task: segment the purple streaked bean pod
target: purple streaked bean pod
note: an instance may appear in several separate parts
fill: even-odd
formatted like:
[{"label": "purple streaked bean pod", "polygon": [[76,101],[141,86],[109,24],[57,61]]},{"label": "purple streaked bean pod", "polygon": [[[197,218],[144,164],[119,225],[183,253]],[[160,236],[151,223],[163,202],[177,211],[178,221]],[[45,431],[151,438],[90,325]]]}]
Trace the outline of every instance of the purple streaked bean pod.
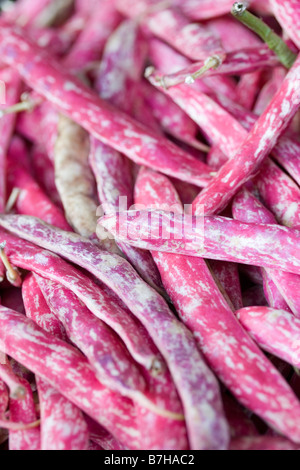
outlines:
[{"label": "purple streaked bean pod", "polygon": [[149,86],[146,82],[142,84],[142,91],[148,104],[151,108],[154,116],[164,129],[168,133],[180,140],[200,150],[207,151],[209,148],[196,139],[197,129],[196,125],[187,114],[178,107],[169,97],[153,87]]},{"label": "purple streaked bean pod", "polygon": [[[100,67],[97,75],[96,88],[100,96],[125,111],[132,113],[134,95],[130,95],[130,90],[135,93],[136,86],[141,77],[146,57],[147,49],[145,41],[139,30],[137,23],[131,20],[126,20],[115,30],[106,43]],[[132,202],[133,184],[130,164],[126,158],[117,151],[92,137],[89,161],[96,180],[99,199],[102,204],[105,213],[119,211],[120,197],[127,198],[127,207],[131,206]],[[123,244],[119,247],[144,280],[162,293],[162,287],[159,275],[150,254],[144,251]]]},{"label": "purple streaked bean pod", "polygon": [[[282,271],[269,269],[262,269],[263,280],[266,298],[269,300],[270,306],[276,308],[291,309],[296,316],[300,317],[300,300],[299,296],[300,286],[300,277],[294,274]],[[275,218],[262,203],[255,198],[256,197],[244,188],[235,196],[232,206],[233,217],[243,222],[252,223],[273,224],[277,223]]]},{"label": "purple streaked bean pod", "polygon": [[[32,271],[56,282],[60,283],[75,293],[92,312],[95,315],[109,325],[123,340],[135,360],[143,365],[151,371],[152,367],[156,370],[160,368],[160,363],[152,349],[145,340],[144,329],[140,324],[125,307],[115,301],[114,297],[109,294],[108,290],[101,290],[98,285],[74,267],[67,263],[62,259],[52,253],[42,250],[31,244],[3,232],[2,231],[1,241],[6,241],[6,252],[11,262],[15,262],[20,267]],[[88,241],[88,244],[91,248],[95,248],[95,253],[100,253],[100,257],[106,253],[99,250],[93,243]],[[116,265],[119,259],[113,257],[112,262]],[[29,218],[31,221],[36,220],[42,222],[38,219]],[[69,232],[62,232],[65,234],[72,234]],[[83,242],[88,240],[83,238]],[[138,275],[134,272],[138,280]],[[132,267],[126,262],[130,267],[134,271]],[[104,256],[103,261],[107,258]]]},{"label": "purple streaked bean pod", "polygon": [[[87,450],[88,438],[87,426],[81,411],[54,388],[38,376],[36,378],[39,399],[41,418],[41,450]],[[31,273],[24,281],[22,288],[27,317],[31,319],[44,330],[65,341],[67,337],[62,325],[47,306],[42,293],[33,275]]]},{"label": "purple streaked bean pod", "polygon": [[[48,304],[54,313],[64,325],[68,335],[72,341],[85,354],[100,380],[101,371],[100,354],[99,354],[101,342],[101,326],[98,319],[94,317],[78,299],[74,294],[60,285],[42,277],[35,275],[38,283],[42,290]],[[143,400],[147,408],[152,408],[152,413],[156,413],[168,417],[172,417],[172,411],[168,412],[168,410],[173,410],[173,416],[182,414],[181,406],[168,372],[166,368],[156,377],[148,377],[147,389],[144,390],[144,397],[138,397],[138,393],[133,393],[131,398],[135,401],[135,406],[143,406]],[[124,352],[124,358],[120,360],[120,364],[125,364],[128,353]],[[158,359],[163,364],[163,360],[154,348]],[[117,343],[116,353],[120,349]],[[144,375],[148,376],[146,370]]]},{"label": "purple streaked bean pod", "polygon": [[267,301],[269,306],[276,309],[282,309],[291,313],[291,311],[287,303],[281,294],[276,284],[273,280],[268,274],[267,270],[262,270],[263,278],[263,287],[265,295]]},{"label": "purple streaked bean pod", "polygon": [[212,214],[218,212],[223,209],[238,190],[257,170],[263,161],[268,155],[275,145],[278,138],[287,126],[297,111],[300,104],[300,91],[299,84],[300,58],[298,58],[295,63],[286,76],[279,91],[276,93],[268,107],[265,111],[258,119],[245,140],[241,145],[238,151],[234,154],[234,158],[225,163],[211,182],[201,193],[196,199],[193,204],[195,212],[204,205],[206,214]]},{"label": "purple streaked bean pod", "polygon": [[63,209],[62,203],[55,184],[55,179],[54,166],[52,161],[51,161],[42,145],[37,144],[33,146],[30,155],[30,162],[34,177],[37,182],[58,208]]},{"label": "purple streaked bean pod", "polygon": [[142,25],[154,35],[168,43],[174,47],[184,55],[193,60],[200,60],[205,59],[209,56],[224,53],[220,39],[206,25],[197,23],[190,23],[189,20],[182,15],[180,11],[174,8],[168,8],[166,9],[157,11],[145,15],[142,20]]},{"label": "purple streaked bean pod", "polygon": [[276,165],[272,161],[268,160],[262,165],[260,172],[256,178],[254,178],[254,182],[264,203],[267,207],[275,216],[278,222],[289,227],[300,227],[300,190],[297,184]]},{"label": "purple streaked bean pod", "polygon": [[131,1],[122,2],[118,1],[117,6],[124,15],[134,17],[140,15],[142,25],[145,29],[166,42],[170,44],[192,60],[198,60],[203,59],[210,55],[218,53],[223,50],[219,39],[207,26],[196,23],[191,23],[177,8],[173,8],[172,5],[164,7],[163,3],[151,2],[138,2],[138,5],[132,5]]},{"label": "purple streaked bean pod", "polygon": [[[107,340],[105,345],[105,333],[102,322],[91,314],[88,310],[71,291],[52,281],[37,276],[36,278],[49,306],[56,316],[65,326],[67,333],[71,340],[86,356],[100,381],[123,394],[128,396],[138,403],[145,404],[146,407],[153,407],[154,411],[164,413],[163,409],[159,410],[160,406],[149,400],[143,393],[141,386],[143,383],[143,377],[137,373],[127,351],[121,345],[117,338],[111,332],[110,337],[106,334],[111,343],[110,349]],[[115,379],[111,382],[106,380],[106,378],[103,374],[103,364],[107,364],[112,370],[114,367],[114,376],[122,375],[124,382],[120,387],[115,387]],[[129,386],[128,390],[126,382]]]},{"label": "purple streaked bean pod", "polygon": [[0,416],[2,417],[8,407],[9,399],[8,389],[3,380],[0,379]]},{"label": "purple streaked bean pod", "polygon": [[[204,416],[211,425],[214,420],[216,427],[213,446],[224,448],[226,439],[224,435],[225,429],[225,422],[219,420],[220,404],[217,404],[217,413],[212,404],[216,398],[215,393],[207,395],[209,389],[215,390],[215,379],[208,371],[199,352],[191,334],[169,309],[164,299],[160,296],[140,278],[130,264],[123,259],[111,254],[99,250],[93,243],[74,234],[55,230],[40,221],[26,217],[20,226],[23,237],[25,226],[30,227],[28,235],[33,234],[32,222],[35,226],[35,243],[49,244],[62,252],[69,260],[73,259],[77,264],[82,265],[83,259],[85,268],[113,289],[147,329],[150,335],[166,361],[183,404],[187,425],[190,431],[189,436],[193,448],[205,447],[211,444],[212,435],[208,436],[209,444],[205,437],[204,424]],[[12,248],[8,242],[10,258],[15,261],[16,242]],[[216,432],[218,436],[218,443],[216,444]],[[37,268],[31,269],[37,273]],[[209,378],[204,378],[207,373]],[[24,257],[24,247],[22,257]],[[50,277],[51,273],[45,277]]]},{"label": "purple streaked bean pod", "polygon": [[55,205],[39,186],[26,167],[27,149],[23,147],[21,155],[20,153],[20,145],[15,145],[13,140],[8,155],[7,168],[8,188],[10,192],[15,188],[19,189],[19,193],[14,206],[18,213],[36,216],[52,224],[65,230],[72,230],[70,226],[67,222],[62,211]]},{"label": "purple streaked bean pod", "polygon": [[277,20],[283,29],[286,33],[294,42],[300,49],[300,34],[299,30],[300,12],[300,6],[298,0],[269,0],[272,13],[274,14]]},{"label": "purple streaked bean pod", "polygon": [[250,30],[240,23],[233,18],[226,16],[222,16],[211,19],[206,23],[212,31],[221,39],[222,44],[224,48],[227,53],[233,51],[251,47],[260,46],[262,45],[262,41]]},{"label": "purple streaked bean pod", "polygon": [[79,35],[67,56],[63,62],[65,67],[69,67],[77,71],[85,67],[90,63],[99,60],[106,41],[109,36],[118,25],[121,18],[119,14],[115,9],[114,2],[107,0],[101,0],[101,4],[94,7],[85,25],[85,27]]},{"label": "purple streaked bean pod", "polygon": [[242,75],[239,82],[237,86],[237,102],[242,106],[246,108],[251,110],[254,104],[256,98],[260,89],[260,85],[262,73],[261,69],[247,74]]},{"label": "purple streaked bean pod", "polygon": [[216,260],[210,260],[209,265],[212,269],[215,279],[220,285],[225,292],[235,310],[241,309],[243,305],[242,298],[241,289],[238,270],[238,266],[234,263],[229,263]]},{"label": "purple streaked bean pod", "polygon": [[299,231],[276,225],[253,224],[245,223],[219,216],[196,216],[180,215],[165,211],[126,211],[118,215],[106,215],[99,222],[118,240],[125,241],[139,248],[206,258],[230,261],[284,270],[291,273],[300,274],[300,257],[298,248],[300,237]]},{"label": "purple streaked bean pod", "polygon": [[[288,386],[281,376],[251,340],[239,324],[215,283],[208,268],[203,260],[165,253],[152,252],[161,273],[163,282],[182,320],[193,332],[208,363],[239,401],[259,415],[273,426],[280,426],[282,413],[293,416],[293,407],[284,409],[280,400],[276,403],[278,396],[285,397]],[[166,177],[144,170],[139,176],[136,186],[136,203],[153,204],[157,205],[166,203],[173,207],[174,212],[181,210],[176,193]],[[290,404],[295,402],[295,397],[289,389]],[[272,403],[271,408],[266,407],[267,401]],[[292,433],[297,432],[294,421]],[[271,376],[265,377],[265,371],[269,371]],[[290,435],[289,431],[281,428],[281,432],[286,432]],[[278,393],[274,391],[275,382]],[[268,394],[270,400],[265,400]]]},{"label": "purple streaked bean pod", "polygon": [[254,114],[260,115],[266,108],[270,102],[273,96],[277,91],[280,87],[286,73],[286,71],[283,66],[279,66],[274,68],[271,77],[265,84],[261,89],[256,101],[254,108]]},{"label": "purple streaked bean pod", "polygon": [[60,64],[50,56],[35,45],[29,40],[24,38],[24,32],[18,32],[8,27],[3,27],[1,31],[1,54],[2,60],[18,70],[21,75],[36,91],[53,103],[56,108],[81,125],[95,137],[123,153],[139,164],[144,164],[183,180],[187,180],[201,186],[205,185],[210,178],[210,171],[209,167],[197,160],[163,137],[159,136],[131,118],[112,107],[99,98],[90,90],[63,70]]},{"label": "purple streaked bean pod", "polygon": [[300,320],[284,310],[277,310],[270,307],[254,306],[241,309],[237,313],[237,317],[243,326],[254,340],[261,348],[291,364],[298,368],[300,365],[300,350],[299,346],[300,338]]},{"label": "purple streaked bean pod", "polygon": [[[253,47],[231,52],[225,55],[219,54],[220,59],[220,63],[217,67],[208,69],[203,75],[203,78],[207,77],[211,77],[219,75],[236,75],[243,74],[255,71],[264,67],[272,67],[278,64],[278,58],[265,46],[257,47]],[[205,60],[197,62],[193,62],[192,64],[185,68],[176,72],[161,76],[157,74],[150,77],[153,84],[163,84],[167,89],[185,82],[189,84],[194,83],[196,79],[192,76],[205,65]]]},{"label": "purple streaked bean pod", "polygon": [[96,74],[95,88],[101,98],[108,101],[115,106],[128,113],[131,113],[135,90],[133,85],[137,83],[140,79],[145,65],[148,47],[146,41],[139,28],[139,25],[133,20],[124,20],[110,36],[106,43],[99,69]]},{"label": "purple streaked bean pod", "polygon": [[0,339],[1,349],[15,359],[19,361],[50,384],[68,399],[106,428],[118,439],[130,448],[139,448],[138,437],[134,411],[130,401],[104,387],[95,376],[87,361],[82,354],[66,343],[48,333],[39,327],[31,320],[18,313],[0,306]]},{"label": "purple streaked bean pod", "polygon": [[[9,389],[10,393],[9,408],[10,414],[10,418],[12,422],[27,424],[35,423],[37,419],[33,394],[29,383],[25,379],[15,375],[9,362],[8,361],[4,364],[0,365],[0,377],[5,382]],[[40,429],[36,426],[31,429],[9,430],[9,450],[40,450]],[[1,347],[2,352],[6,350]],[[6,307],[0,307],[4,309]]]},{"label": "purple streaked bean pod", "polygon": [[[16,119],[15,114],[9,114],[1,117],[0,120],[0,133],[1,137],[0,154],[0,213],[5,213],[6,193],[6,155],[14,129]],[[21,81],[16,71],[9,69],[2,69],[0,75],[2,92],[5,91],[5,107],[12,105],[18,102],[21,91]],[[0,108],[4,109],[2,103]],[[3,83],[5,87],[3,90]]]}]

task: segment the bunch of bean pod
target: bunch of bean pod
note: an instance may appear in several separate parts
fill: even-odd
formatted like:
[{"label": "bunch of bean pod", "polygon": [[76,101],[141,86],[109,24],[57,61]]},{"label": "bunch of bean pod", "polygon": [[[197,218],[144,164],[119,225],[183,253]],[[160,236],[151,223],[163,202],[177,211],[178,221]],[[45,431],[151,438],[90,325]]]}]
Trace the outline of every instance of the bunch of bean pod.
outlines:
[{"label": "bunch of bean pod", "polygon": [[300,450],[300,75],[300,6],[296,0],[252,0],[244,2],[205,0],[19,0],[0,4],[0,450]]}]

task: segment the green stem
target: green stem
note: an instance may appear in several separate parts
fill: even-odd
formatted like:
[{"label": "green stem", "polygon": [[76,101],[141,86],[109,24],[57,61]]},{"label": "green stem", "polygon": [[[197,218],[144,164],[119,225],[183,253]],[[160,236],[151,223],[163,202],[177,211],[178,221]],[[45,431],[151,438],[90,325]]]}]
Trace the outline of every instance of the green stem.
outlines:
[{"label": "green stem", "polygon": [[242,1],[234,3],[231,11],[232,15],[242,23],[252,30],[261,37],[261,38],[277,56],[281,63],[287,68],[291,68],[296,59],[297,55],[290,49],[280,37],[260,19],[248,11],[247,12],[246,6]]}]

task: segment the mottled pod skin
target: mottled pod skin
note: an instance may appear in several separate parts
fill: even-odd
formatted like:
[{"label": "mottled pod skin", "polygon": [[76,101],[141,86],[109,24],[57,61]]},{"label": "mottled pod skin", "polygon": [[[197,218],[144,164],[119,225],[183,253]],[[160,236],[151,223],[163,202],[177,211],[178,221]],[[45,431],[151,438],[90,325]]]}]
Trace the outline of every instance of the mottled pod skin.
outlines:
[{"label": "mottled pod skin", "polygon": [[[119,108],[131,114],[133,110],[137,84],[140,80],[146,59],[147,45],[137,23],[131,20],[124,20],[108,39],[104,49],[100,66],[97,72],[95,87],[100,96]],[[96,180],[98,194],[104,213],[119,211],[120,197],[126,197],[128,207],[132,205],[133,191],[133,180],[131,172],[131,165],[127,158],[114,149],[106,145],[95,138],[91,138],[91,147],[89,157],[89,162]],[[150,254],[144,250],[140,250],[122,243],[119,247],[144,280],[159,291],[162,292],[161,280]]]},{"label": "mottled pod skin", "polygon": [[27,367],[50,384],[68,399],[110,431],[113,435],[133,448],[138,448],[136,435],[132,434],[136,428],[135,418],[132,406],[128,400],[104,387],[97,379],[84,356],[68,344],[48,333],[23,315],[0,306],[1,330],[0,337],[1,349]]},{"label": "mottled pod skin", "polygon": [[274,14],[277,20],[288,36],[294,41],[298,48],[300,48],[300,34],[299,30],[300,12],[300,6],[298,0],[269,0],[272,13]]},{"label": "mottled pod skin", "polygon": [[[14,129],[16,118],[15,114],[10,114],[1,117],[0,122],[0,173],[0,212],[4,214],[7,195],[6,192],[6,156]],[[1,105],[0,109],[14,104],[18,102],[21,91],[21,81],[17,72],[11,69],[5,69],[7,68],[1,70],[0,77],[5,85],[5,105]]]},{"label": "mottled pod skin", "polygon": [[[169,309],[165,301],[157,292],[142,281],[130,264],[123,259],[114,255],[100,251],[97,247],[87,240],[76,235],[54,229],[38,220],[25,217],[20,227],[24,237],[25,224],[29,228],[28,237],[35,232],[35,242],[49,244],[56,250],[60,248],[69,259],[73,259],[79,265],[84,262],[85,268],[113,289],[147,329],[150,335],[166,361],[183,404],[187,419],[192,427],[196,426],[198,431],[191,443],[193,448],[210,446],[211,442],[201,440],[204,415],[211,424],[207,406],[213,411],[212,404],[214,394],[207,400],[206,395],[208,386],[203,376],[209,372],[198,350],[195,342],[191,334]],[[218,423],[217,419],[216,426],[219,442],[218,447],[226,447],[226,431],[224,436],[225,423]],[[209,387],[215,388],[215,378],[210,374]],[[32,223],[36,226],[33,231]],[[11,252],[11,259],[15,260]]]},{"label": "mottled pod skin", "polygon": [[[159,449],[155,440],[155,429],[153,429],[150,438],[139,428],[135,411],[130,400],[119,395],[105,387],[97,380],[90,366],[82,354],[66,343],[44,331],[29,319],[18,313],[0,306],[0,348],[11,356],[20,361],[34,372],[48,382],[63,395],[105,428],[128,449]],[[184,450],[188,447],[185,439],[176,435],[177,428],[172,420],[166,420],[165,425],[165,434],[160,437],[160,449]],[[151,439],[157,445],[152,447]]]},{"label": "mottled pod skin", "polygon": [[[264,67],[270,67],[278,65],[278,58],[265,46],[255,47],[230,52],[225,55],[225,53],[219,55],[220,59],[220,65],[217,67],[209,69],[203,74],[203,78],[221,75],[235,75],[244,74],[256,71]],[[152,77],[152,82],[156,80],[157,84],[162,82],[168,88],[172,87],[184,82],[190,76],[202,68],[205,64],[205,60],[194,62],[181,70],[171,73],[170,72],[162,77],[157,74]]]},{"label": "mottled pod skin", "polygon": [[210,178],[210,170],[208,166],[192,157],[165,138],[159,136],[128,116],[103,101],[81,83],[65,72],[56,60],[29,40],[24,38],[24,32],[18,32],[8,27],[2,27],[1,32],[1,48],[2,60],[18,71],[24,79],[39,93],[52,102],[57,109],[79,124],[98,139],[118,150],[126,155],[137,163],[147,165],[181,179],[189,181],[201,186],[205,186]]},{"label": "mottled pod skin", "polygon": [[[300,437],[297,422],[294,418],[294,405],[300,411],[300,406],[288,385],[277,371],[241,327],[220,292],[203,260],[173,254],[151,251],[158,265],[164,285],[181,318],[194,334],[207,361],[210,366],[240,402],[245,406],[253,411],[284,434],[298,442]],[[171,184],[165,177],[145,169],[140,175],[136,188],[136,201],[139,203],[160,205],[162,200],[173,207],[175,211],[179,209],[178,197]],[[288,397],[289,404],[283,402]]]},{"label": "mottled pod skin", "polygon": [[[8,359],[4,363],[0,363],[0,377],[9,389],[9,410],[10,422],[21,424],[21,428],[18,430],[9,429],[9,450],[40,450],[40,429],[37,422],[37,417],[33,395],[31,387],[29,383],[26,379],[15,374]],[[6,399],[6,393],[4,396],[4,404],[3,401],[3,395],[2,393],[1,406],[5,407],[2,411],[4,413],[7,404]],[[36,424],[35,426],[29,429],[22,428],[22,424],[25,425]],[[1,346],[1,351],[5,352],[5,348]],[[2,352],[2,357],[6,357],[5,356]]]},{"label": "mottled pod skin", "polygon": [[20,155],[19,147],[11,146],[8,155],[7,168],[8,188],[11,192],[14,188],[18,188],[20,192],[15,203],[14,207],[18,213],[30,215],[38,217],[45,221],[65,230],[72,230],[70,226],[67,222],[62,211],[56,206],[44,192],[32,176],[26,167],[27,152],[26,147]]},{"label": "mottled pod skin", "polygon": [[[134,210],[122,212],[121,216],[108,215],[101,218],[99,222],[119,240],[126,240],[131,244],[140,248],[207,258],[241,263],[278,269],[291,273],[300,274],[300,258],[298,249],[300,238],[300,233],[296,230],[276,225],[248,224],[220,216],[192,216],[177,214],[167,211],[159,211]],[[169,228],[168,236],[160,236],[165,227]],[[184,234],[182,229],[184,225]]]},{"label": "mottled pod skin", "polygon": [[233,159],[224,164],[207,188],[204,190],[194,202],[194,212],[197,212],[197,206],[205,206],[205,213],[210,214],[218,212],[225,207],[232,197],[237,191],[250,177],[259,167],[275,145],[278,138],[283,131],[288,125],[299,107],[300,101],[300,58],[298,58],[295,63],[286,76],[280,88],[265,111],[258,119],[245,140],[235,155]]},{"label": "mottled pod skin", "polygon": [[[265,293],[270,305],[275,308],[290,309],[298,317],[300,317],[300,276],[298,275],[282,271],[266,268],[262,270]],[[252,194],[244,188],[235,196],[232,206],[233,217],[243,222],[252,223],[273,224],[277,223],[273,214]],[[276,194],[277,188],[275,185],[274,191]],[[270,174],[266,171],[266,175]]]},{"label": "mottled pod skin", "polygon": [[[86,450],[88,443],[88,435],[87,426],[80,409],[62,395],[46,381],[37,375],[36,379],[39,399],[41,418],[41,450]],[[22,286],[23,295],[26,312],[27,317],[31,319],[44,330],[61,339],[66,341],[67,337],[62,324],[55,316],[48,307],[46,303],[43,295],[33,275],[31,274],[26,277]]]},{"label": "mottled pod skin", "polygon": [[237,312],[237,316],[242,325],[246,329],[257,344],[263,349],[273,354],[298,368],[300,365],[300,320],[296,318],[288,312],[281,310],[277,310],[270,307],[256,306],[241,309]]},{"label": "mottled pod skin", "polygon": [[[96,375],[101,382],[127,396],[139,403],[151,406],[150,400],[146,396],[146,386],[142,374],[138,372],[128,353],[112,331],[109,335],[109,330],[105,331],[105,327],[101,321],[91,314],[88,310],[71,291],[56,283],[47,279],[37,276],[37,281],[41,288],[49,305],[57,317],[64,325],[68,335],[73,343],[85,354],[94,370]],[[115,372],[108,381],[103,372],[103,363]],[[160,405],[156,405],[158,409]]]},{"label": "mottled pod skin", "polygon": [[[102,289],[94,282],[74,267],[52,253],[38,248],[30,243],[26,242],[8,234],[2,231],[1,241],[6,241],[6,250],[8,258],[18,266],[41,275],[54,281],[62,284],[76,294],[91,311],[95,315],[109,325],[123,340],[135,360],[144,365],[149,371],[153,367],[158,367],[156,355],[145,340],[144,329],[136,320],[128,309],[121,303],[117,303],[114,297],[110,295],[109,291]],[[88,242],[88,246],[95,247],[97,253],[103,254],[107,252],[102,252],[92,243],[84,239],[82,239]],[[64,233],[71,234],[69,231]]]}]

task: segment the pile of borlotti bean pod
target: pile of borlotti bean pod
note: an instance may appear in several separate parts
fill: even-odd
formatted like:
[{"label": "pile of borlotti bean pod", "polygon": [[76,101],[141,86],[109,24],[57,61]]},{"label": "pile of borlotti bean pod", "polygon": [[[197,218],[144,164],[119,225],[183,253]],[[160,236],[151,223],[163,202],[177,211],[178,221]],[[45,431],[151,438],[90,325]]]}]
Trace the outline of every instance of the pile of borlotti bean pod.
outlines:
[{"label": "pile of borlotti bean pod", "polygon": [[300,2],[296,0],[251,0],[247,3],[218,0],[22,0],[1,2],[0,31],[0,334],[0,450],[300,450],[300,215]]}]

